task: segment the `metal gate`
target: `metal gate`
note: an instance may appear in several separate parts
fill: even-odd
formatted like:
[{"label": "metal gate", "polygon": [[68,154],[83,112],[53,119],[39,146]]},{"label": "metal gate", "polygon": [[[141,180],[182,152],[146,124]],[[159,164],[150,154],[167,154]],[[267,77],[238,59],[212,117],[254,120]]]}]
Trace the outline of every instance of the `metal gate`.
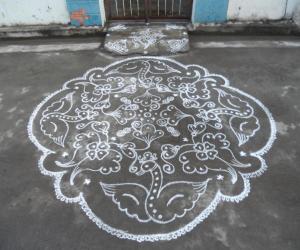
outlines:
[{"label": "metal gate", "polygon": [[164,20],[173,19],[183,19],[190,20],[192,11],[193,0],[105,0],[105,5],[106,15],[109,20],[126,20],[143,19],[147,20],[152,19],[160,19]]}]

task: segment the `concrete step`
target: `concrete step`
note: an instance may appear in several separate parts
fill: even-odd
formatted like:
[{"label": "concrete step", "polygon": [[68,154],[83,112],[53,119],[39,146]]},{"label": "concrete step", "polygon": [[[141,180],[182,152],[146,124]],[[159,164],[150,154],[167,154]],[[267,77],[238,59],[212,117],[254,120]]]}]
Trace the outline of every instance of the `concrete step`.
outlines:
[{"label": "concrete step", "polygon": [[114,24],[108,28],[105,40],[104,47],[106,50],[116,55],[129,55],[133,54],[156,55],[165,55],[186,52],[189,50],[189,38],[187,28],[183,25],[164,24],[162,25],[136,25]]}]

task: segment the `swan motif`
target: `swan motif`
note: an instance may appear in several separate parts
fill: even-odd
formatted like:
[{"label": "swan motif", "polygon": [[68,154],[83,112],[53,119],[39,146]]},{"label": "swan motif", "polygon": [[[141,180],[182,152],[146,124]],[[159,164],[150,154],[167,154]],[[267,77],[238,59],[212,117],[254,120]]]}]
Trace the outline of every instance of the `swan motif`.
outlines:
[{"label": "swan motif", "polygon": [[139,176],[150,172],[152,182],[149,189],[142,185],[137,183],[123,183],[111,184],[100,182],[101,187],[106,196],[110,197],[114,203],[118,205],[119,210],[126,213],[129,217],[134,218],[141,222],[145,222],[152,221],[161,224],[169,223],[176,219],[184,216],[186,212],[192,210],[198,200],[205,192],[210,178],[202,182],[174,181],[163,185],[163,174],[160,166],[155,162],[156,158],[155,154],[148,152],[146,152],[140,160],[140,164],[138,166],[132,165],[129,170],[131,172]]},{"label": "swan motif", "polygon": [[74,92],[72,92],[63,97],[59,101],[55,102],[46,108],[40,121],[41,129],[43,133],[54,141],[54,143],[63,147],[66,136],[67,137],[69,130],[68,122],[74,123],[85,120],[92,120],[98,113],[90,109],[83,110],[77,108],[75,111],[75,115],[69,115],[69,114],[73,107],[73,96]]},{"label": "swan motif", "polygon": [[155,85],[160,83],[162,79],[163,78],[152,75],[154,74],[167,74],[175,72],[179,72],[178,71],[164,63],[154,60],[137,60],[139,61],[129,62],[111,71],[109,74],[116,74],[114,73],[129,75],[137,75],[137,78],[140,84],[146,88],[154,87]]},{"label": "swan motif", "polygon": [[247,102],[243,101],[239,98],[220,89],[216,89],[218,93],[218,98],[219,102],[224,108],[214,110],[215,115],[225,114],[226,115],[231,115],[229,122],[231,128],[234,134],[237,138],[240,146],[247,142],[256,132],[260,126],[257,118],[253,114],[253,109]]}]

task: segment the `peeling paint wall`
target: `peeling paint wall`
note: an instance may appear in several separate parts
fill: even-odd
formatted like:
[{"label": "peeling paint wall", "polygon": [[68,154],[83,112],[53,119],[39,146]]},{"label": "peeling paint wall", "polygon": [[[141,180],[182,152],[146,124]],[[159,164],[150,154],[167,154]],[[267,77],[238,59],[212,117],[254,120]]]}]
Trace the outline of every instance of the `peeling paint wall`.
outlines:
[{"label": "peeling paint wall", "polygon": [[87,26],[102,25],[102,21],[101,17],[100,10],[99,0],[66,0],[67,4],[67,7],[70,14],[71,24],[77,26]]},{"label": "peeling paint wall", "polygon": [[70,20],[65,0],[4,0],[0,0],[0,26],[25,25],[52,24],[51,23],[63,24],[67,24]]}]

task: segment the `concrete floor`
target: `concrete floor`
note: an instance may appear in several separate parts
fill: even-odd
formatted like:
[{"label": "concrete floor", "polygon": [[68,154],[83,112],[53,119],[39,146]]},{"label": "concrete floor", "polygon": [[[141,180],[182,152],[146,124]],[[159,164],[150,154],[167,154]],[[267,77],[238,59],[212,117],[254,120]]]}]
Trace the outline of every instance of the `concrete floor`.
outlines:
[{"label": "concrete floor", "polygon": [[[60,88],[67,80],[80,76],[89,69],[98,66],[104,66],[120,59],[108,55],[97,49],[82,51],[58,51],[35,53],[0,53],[0,112],[2,119],[0,125],[0,198],[1,202],[0,215],[0,249],[145,249],[177,250],[188,249],[254,249],[258,250],[273,249],[295,250],[300,248],[299,232],[300,228],[299,212],[300,202],[299,188],[300,174],[299,164],[300,101],[299,97],[300,69],[300,51],[299,47],[232,48],[193,48],[193,42],[203,41],[244,40],[245,37],[215,37],[204,38],[193,36],[190,53],[174,56],[173,58],[184,64],[198,64],[204,66],[211,72],[226,76],[232,85],[261,100],[270,110],[276,122],[278,137],[270,151],[264,156],[269,168],[261,177],[252,180],[251,194],[239,204],[221,203],[208,218],[189,233],[175,240],[167,242],[143,243],[119,239],[101,230],[87,218],[78,205],[66,204],[56,199],[53,191],[52,178],[40,174],[37,164],[40,154],[28,138],[27,129],[28,120],[34,108],[50,93]],[[75,40],[57,39],[53,41],[44,40],[26,41],[27,45],[45,44],[49,43],[60,44],[79,41]],[[290,37],[264,37],[268,41],[275,39],[300,42],[298,38]],[[22,41],[7,41],[1,45],[22,44]],[[253,43],[262,38],[250,38]]]}]

